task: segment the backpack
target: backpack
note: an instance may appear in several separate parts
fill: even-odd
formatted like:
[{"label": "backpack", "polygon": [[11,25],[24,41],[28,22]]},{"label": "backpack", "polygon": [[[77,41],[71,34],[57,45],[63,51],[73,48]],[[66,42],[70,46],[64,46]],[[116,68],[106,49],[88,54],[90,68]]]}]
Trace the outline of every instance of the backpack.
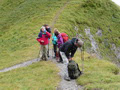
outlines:
[{"label": "backpack", "polygon": [[81,74],[81,72],[78,65],[75,61],[71,60],[72,61],[69,61],[67,68],[68,66],[68,74],[71,79],[77,79]]},{"label": "backpack", "polygon": [[65,33],[61,33],[62,39],[63,37],[63,39],[64,44],[67,40],[68,42],[68,35]]}]

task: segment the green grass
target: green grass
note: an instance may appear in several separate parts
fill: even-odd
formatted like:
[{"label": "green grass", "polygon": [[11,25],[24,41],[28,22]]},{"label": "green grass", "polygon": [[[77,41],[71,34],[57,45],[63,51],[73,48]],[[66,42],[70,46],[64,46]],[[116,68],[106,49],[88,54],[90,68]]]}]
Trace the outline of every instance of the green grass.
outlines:
[{"label": "green grass", "polygon": [[[77,83],[84,86],[85,90],[97,90],[95,89],[100,90],[119,90],[120,88],[120,75],[118,75],[119,71],[119,67],[118,69],[116,65],[111,63],[106,60],[99,60],[94,56],[90,56],[90,55],[86,53],[85,55],[84,66],[84,74],[82,75],[77,79]],[[77,60],[75,61],[79,64],[81,71],[82,69],[82,62],[79,56],[80,53],[77,53],[75,56],[74,60]]]},{"label": "green grass", "polygon": [[[14,65],[18,63],[33,59],[33,58],[37,58],[38,53],[39,49],[39,44],[36,40],[39,30],[42,25],[47,23],[47,24],[51,25],[53,19],[57,12],[68,0],[0,0],[0,69]],[[120,38],[119,36],[120,32],[119,27],[120,29],[120,8],[113,3],[109,0],[69,0],[69,2],[60,15],[55,25],[61,32],[66,32],[70,38],[74,37],[76,33],[75,34],[74,28],[76,25],[79,29],[79,34],[83,35],[85,42],[85,49],[91,47],[90,42],[88,38],[85,34],[84,29],[89,27],[96,41],[99,46],[101,54],[106,58],[112,58],[116,57],[110,49],[112,47],[110,43],[114,43],[118,48],[120,45]],[[14,70],[4,73],[0,73],[0,89],[4,90],[22,90],[26,90],[33,89],[31,90],[41,89],[41,90],[45,89],[50,90],[48,89],[54,90],[60,80],[57,74],[58,70],[57,70],[55,65],[50,62],[39,62],[39,63],[31,65],[30,66]],[[83,85],[86,89],[90,90],[97,89],[112,90],[116,90],[120,89],[120,78],[117,74],[119,70],[116,66],[107,61],[109,59],[103,60],[99,60],[86,54],[85,63],[84,62],[85,67],[85,71],[83,75],[77,80],[78,84]],[[103,36],[99,37],[95,34],[99,28],[103,30]],[[76,54],[75,60],[81,65],[80,57]]]},{"label": "green grass", "polygon": [[[38,42],[36,40],[39,30],[42,25],[46,23],[50,25],[51,25],[53,19],[57,11],[64,5],[67,0],[50,0],[52,1],[46,0],[16,0],[2,0],[0,4],[0,69],[28,60],[32,59],[37,57],[39,46]],[[69,35],[70,39],[71,37],[75,36],[74,26],[77,26],[79,29],[79,33],[82,34],[85,39],[85,48],[89,48],[91,46],[89,41],[85,34],[84,30],[86,27],[90,27],[92,35],[93,34],[95,38],[95,39],[99,46],[102,56],[107,58],[108,57],[112,56],[114,60],[115,56],[111,50],[111,43],[115,43],[118,48],[119,44],[120,46],[119,33],[120,24],[119,26],[120,18],[120,9],[113,3],[109,0],[79,0],[70,0],[69,3],[62,12],[59,17],[57,23],[56,21],[55,27],[59,29],[61,32],[65,32]],[[96,36],[95,33],[96,33],[98,28],[101,28],[103,31],[103,36],[101,37]],[[109,27],[112,32],[108,32]],[[109,39],[106,42],[105,39]]]},{"label": "green grass", "polygon": [[42,61],[41,62],[35,63],[29,66],[21,68],[7,72],[3,73],[0,73],[0,90],[56,90],[56,88],[58,85],[59,84],[60,78],[58,75],[58,71],[59,71],[55,64],[51,63],[53,62],[47,61],[49,62]]},{"label": "green grass", "polygon": [[18,63],[35,58],[37,58],[39,50],[39,44],[36,40],[37,36],[38,36],[39,30],[42,25],[47,23],[47,24],[51,25],[51,23],[57,11],[65,4],[66,0],[16,0],[4,0],[0,1],[0,69],[11,66]]},{"label": "green grass", "polygon": [[[119,31],[120,25],[119,26],[120,20],[120,8],[116,5],[110,0],[71,0],[69,4],[64,10],[62,14],[60,15],[59,19],[56,24],[55,26],[62,32],[66,32],[69,36],[70,38],[75,36],[76,34],[74,27],[77,26],[79,30],[78,34],[82,34],[83,37],[85,42],[85,49],[90,47],[90,41],[86,35],[84,31],[86,28],[90,28],[91,29],[91,33],[94,37],[94,38],[98,45],[99,46],[101,55],[106,58],[110,57],[111,59],[116,60],[115,57],[114,53],[115,52],[111,51],[112,45],[110,44],[114,43],[118,48],[120,46],[120,42],[119,38],[120,30]],[[102,34],[103,34],[102,37],[97,36],[96,33],[97,32],[99,28],[103,31]],[[109,31],[110,30],[112,31]]]}]

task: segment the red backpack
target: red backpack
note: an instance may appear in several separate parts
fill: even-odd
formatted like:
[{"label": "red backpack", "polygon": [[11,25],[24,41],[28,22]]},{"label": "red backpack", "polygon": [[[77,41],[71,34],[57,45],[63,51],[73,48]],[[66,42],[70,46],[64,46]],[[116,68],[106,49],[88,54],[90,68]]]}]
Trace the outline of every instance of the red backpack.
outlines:
[{"label": "red backpack", "polygon": [[65,33],[61,33],[62,39],[63,37],[63,39],[64,44],[67,40],[68,42],[68,35]]}]

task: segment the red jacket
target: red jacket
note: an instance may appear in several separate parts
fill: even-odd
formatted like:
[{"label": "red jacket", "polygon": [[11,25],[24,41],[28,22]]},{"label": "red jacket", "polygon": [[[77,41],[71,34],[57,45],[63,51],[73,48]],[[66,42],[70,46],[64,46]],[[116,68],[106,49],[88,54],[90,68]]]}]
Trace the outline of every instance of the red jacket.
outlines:
[{"label": "red jacket", "polygon": [[38,42],[42,45],[47,45],[49,43],[49,39],[51,36],[52,35],[48,32],[45,33],[47,34],[42,34],[42,37],[38,38],[37,39]]}]

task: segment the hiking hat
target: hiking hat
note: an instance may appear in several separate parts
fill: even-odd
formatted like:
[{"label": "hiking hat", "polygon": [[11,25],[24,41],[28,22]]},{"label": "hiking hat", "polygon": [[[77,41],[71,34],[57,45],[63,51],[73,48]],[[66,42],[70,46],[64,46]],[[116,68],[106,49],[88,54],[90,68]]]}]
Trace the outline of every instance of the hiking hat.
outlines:
[{"label": "hiking hat", "polygon": [[43,28],[45,31],[45,27],[43,26],[42,25],[41,30]]},{"label": "hiking hat", "polygon": [[82,40],[78,40],[77,43],[79,48],[83,46],[84,42]]}]

